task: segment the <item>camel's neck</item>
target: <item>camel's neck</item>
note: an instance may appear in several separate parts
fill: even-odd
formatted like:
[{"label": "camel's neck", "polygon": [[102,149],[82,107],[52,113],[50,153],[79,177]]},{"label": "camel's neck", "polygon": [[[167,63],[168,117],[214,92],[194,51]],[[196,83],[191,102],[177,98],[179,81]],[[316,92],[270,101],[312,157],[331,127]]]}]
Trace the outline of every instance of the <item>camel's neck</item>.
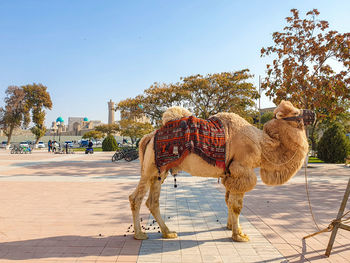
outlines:
[{"label": "camel's neck", "polygon": [[265,125],[264,128],[263,140],[261,142],[261,171],[260,171],[262,180],[265,184],[272,185],[279,185],[288,181],[301,167],[308,151],[308,145],[304,129],[297,128],[292,126],[287,123],[283,123],[272,120]]}]

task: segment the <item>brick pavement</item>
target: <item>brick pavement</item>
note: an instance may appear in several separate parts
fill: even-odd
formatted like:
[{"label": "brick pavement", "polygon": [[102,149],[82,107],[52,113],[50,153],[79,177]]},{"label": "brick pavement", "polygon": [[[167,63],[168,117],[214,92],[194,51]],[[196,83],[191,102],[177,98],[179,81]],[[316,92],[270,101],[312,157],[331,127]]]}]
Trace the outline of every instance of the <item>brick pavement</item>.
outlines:
[{"label": "brick pavement", "polygon": [[[12,156],[0,151],[0,176],[2,212],[0,216],[0,262],[177,262],[344,262],[349,262],[349,232],[339,231],[331,257],[327,259],[322,256],[330,234],[321,234],[302,243],[301,237],[315,231],[308,213],[302,174],[300,173],[284,186],[276,187],[268,187],[259,182],[257,188],[246,195],[242,219],[243,230],[252,237],[249,243],[235,243],[230,240],[231,233],[225,229],[226,223],[226,208],[222,189],[214,179],[192,177],[183,173],[178,178],[178,188],[174,190],[172,178],[167,179],[162,189],[161,200],[161,211],[171,229],[178,231],[179,238],[171,240],[163,240],[151,217],[147,220],[149,213],[143,204],[142,209],[143,224],[155,228],[149,230],[149,239],[143,242],[134,240],[127,230],[131,223],[131,215],[127,198],[136,185],[139,178],[139,165],[137,161],[131,163],[123,162],[116,164],[110,162],[111,153],[97,153],[93,155],[49,155],[43,152],[25,156]],[[322,225],[326,225],[336,214],[350,170],[341,166],[327,165],[309,169],[310,177],[311,198],[317,221]],[[326,175],[325,166],[331,173]]]},{"label": "brick pavement", "polygon": [[[133,239],[132,235],[126,232],[131,220],[131,214],[128,202],[128,195],[136,185],[138,176],[138,166],[123,162],[116,165],[110,161],[111,153],[106,153],[90,155],[79,154],[71,155],[51,155],[40,153],[34,153],[30,155],[10,155],[0,152],[0,184],[1,188],[0,197],[2,212],[0,216],[0,262],[126,262],[136,262],[141,242]],[[146,219],[145,209],[142,209],[143,215]]]},{"label": "brick pavement", "polygon": [[[350,262],[350,232],[343,230],[338,231],[336,239],[330,258],[326,258],[324,254],[331,233],[323,233],[311,238],[304,240],[301,238],[307,235],[318,231],[312,219],[309,209],[305,187],[305,183],[304,170],[302,170],[285,185],[274,187],[266,186],[259,181],[256,188],[247,194],[244,201],[243,213],[247,218],[290,262]],[[337,215],[340,205],[350,174],[350,168],[343,165],[331,164],[310,164],[307,170],[309,186],[310,199],[316,222],[320,228],[325,228]],[[350,210],[350,201],[348,201],[346,211]]]},{"label": "brick pavement", "polygon": [[217,187],[217,179],[211,179],[193,177],[185,173],[180,173],[177,179],[178,188],[174,188],[174,184],[172,178],[168,178],[163,185],[160,199],[162,215],[170,229],[178,232],[178,238],[169,240],[162,239],[157,227],[154,230],[153,217],[144,225],[151,228],[149,239],[142,242],[139,258],[137,262],[255,262],[285,262],[284,258],[256,228],[242,216],[240,220],[244,231],[250,236],[251,241],[246,243],[233,242],[231,238],[232,232],[226,229],[227,215],[227,211],[224,196]]}]

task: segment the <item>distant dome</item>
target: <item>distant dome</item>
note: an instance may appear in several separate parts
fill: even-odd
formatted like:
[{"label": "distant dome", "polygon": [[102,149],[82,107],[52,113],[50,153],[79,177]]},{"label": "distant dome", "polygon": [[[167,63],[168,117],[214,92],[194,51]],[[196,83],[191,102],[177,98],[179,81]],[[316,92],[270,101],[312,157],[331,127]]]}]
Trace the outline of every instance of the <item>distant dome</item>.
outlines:
[{"label": "distant dome", "polygon": [[87,117],[84,117],[84,122],[88,122],[89,121]]},{"label": "distant dome", "polygon": [[56,120],[56,122],[62,122],[60,123],[64,122],[63,118],[62,117],[58,117]]}]

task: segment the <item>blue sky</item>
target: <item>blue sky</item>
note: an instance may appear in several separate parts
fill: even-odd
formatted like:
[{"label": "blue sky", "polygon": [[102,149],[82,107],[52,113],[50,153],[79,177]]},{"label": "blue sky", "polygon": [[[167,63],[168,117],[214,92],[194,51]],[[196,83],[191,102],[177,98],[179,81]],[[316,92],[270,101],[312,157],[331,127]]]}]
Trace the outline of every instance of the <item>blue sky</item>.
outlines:
[{"label": "blue sky", "polygon": [[[4,92],[9,85],[21,85],[36,82],[47,86],[53,101],[53,109],[47,112],[47,125],[61,115],[66,122],[69,117],[86,116],[90,119],[99,119],[107,123],[107,102],[110,98],[116,102],[140,94],[154,82],[177,82],[181,76],[239,70],[248,67],[254,76],[253,82],[257,84],[259,75],[264,76],[265,65],[270,59],[260,58],[260,49],[272,44],[272,32],[281,31],[285,24],[284,18],[290,15],[290,8],[298,8],[303,15],[306,11],[316,8],[321,12],[320,19],[329,21],[332,29],[342,32],[350,32],[350,0],[328,1],[323,0],[247,1],[206,1],[170,1],[66,0],[53,1],[37,0],[0,0],[0,106],[3,106]],[[262,98],[261,107],[268,107],[273,105],[268,99]]]}]

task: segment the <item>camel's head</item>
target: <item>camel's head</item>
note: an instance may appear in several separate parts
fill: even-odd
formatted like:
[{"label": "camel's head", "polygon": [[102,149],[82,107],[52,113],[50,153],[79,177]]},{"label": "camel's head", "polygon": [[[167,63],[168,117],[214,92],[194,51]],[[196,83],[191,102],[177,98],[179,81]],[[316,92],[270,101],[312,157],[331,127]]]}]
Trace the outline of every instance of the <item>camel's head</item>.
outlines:
[{"label": "camel's head", "polygon": [[294,125],[296,125],[301,128],[303,128],[303,124],[308,125],[313,123],[315,119],[315,114],[313,111],[309,110],[301,110],[294,107],[291,102],[282,100],[282,101],[274,111],[275,119],[280,119],[294,122]]},{"label": "camel's head", "polygon": [[300,115],[301,111],[293,106],[291,102],[282,100],[280,104],[278,106],[274,111],[273,113],[274,113],[276,119],[282,119],[291,117],[295,117]]}]

